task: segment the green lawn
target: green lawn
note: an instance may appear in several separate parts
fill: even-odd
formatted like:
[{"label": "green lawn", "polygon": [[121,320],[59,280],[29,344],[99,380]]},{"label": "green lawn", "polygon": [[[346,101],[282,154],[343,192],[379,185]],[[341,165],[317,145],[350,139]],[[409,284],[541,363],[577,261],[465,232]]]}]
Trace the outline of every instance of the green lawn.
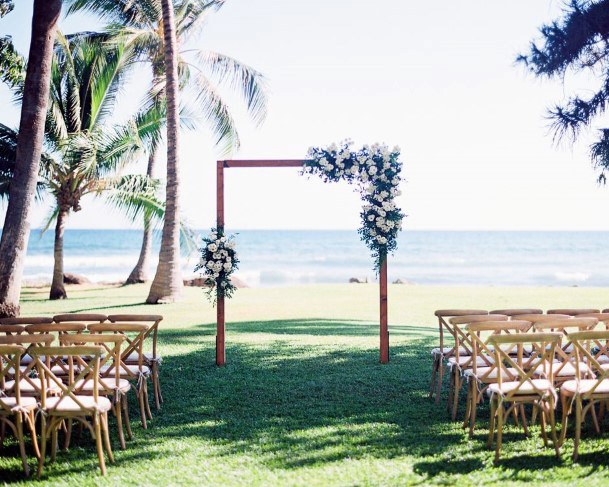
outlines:
[{"label": "green lawn", "polygon": [[[160,339],[164,360],[161,373],[165,403],[145,432],[140,428],[134,401],[131,408],[135,439],[121,452],[114,434],[113,441],[116,463],[108,465],[108,477],[99,476],[94,446],[87,434],[67,452],[60,452],[56,463],[47,465],[40,485],[165,485],[190,483],[212,485],[361,485],[538,483],[606,485],[609,450],[608,435],[598,439],[586,428],[577,465],[571,461],[572,441],[566,441],[561,461],[554,458],[552,449],[543,449],[538,427],[533,429],[533,437],[526,440],[517,428],[508,427],[502,461],[494,468],[492,452],[485,448],[488,408],[482,407],[476,437],[470,441],[458,423],[450,422],[443,403],[438,407],[426,398],[431,365],[429,350],[436,341],[437,327],[432,311],[437,308],[464,307],[609,307],[608,289],[560,288],[463,288],[416,286],[390,286],[391,363],[378,365],[377,287],[373,285],[338,285],[269,289],[242,289],[227,305],[227,367],[217,368],[214,364],[215,313],[199,289],[187,289],[183,303],[154,306],[143,305],[147,287],[69,289],[70,299],[62,302],[47,302],[45,290],[28,289],[23,292],[23,314],[54,314],[60,312],[144,312],[164,314]],[[0,457],[0,481],[23,481],[17,447],[8,439]]]}]

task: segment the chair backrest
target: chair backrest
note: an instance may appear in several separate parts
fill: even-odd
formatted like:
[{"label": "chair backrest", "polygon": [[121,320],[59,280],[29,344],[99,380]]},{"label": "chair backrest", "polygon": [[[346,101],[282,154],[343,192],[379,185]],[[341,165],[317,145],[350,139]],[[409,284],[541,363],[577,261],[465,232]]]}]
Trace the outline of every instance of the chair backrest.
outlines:
[{"label": "chair backrest", "polygon": [[[606,367],[606,359],[609,358],[609,330],[595,330],[589,331],[575,332],[571,334],[571,338],[576,357],[577,380],[584,376],[586,371],[580,371],[581,363],[584,363],[588,368],[594,372],[596,379],[596,383],[588,387],[587,386],[581,394],[585,400],[596,393],[598,388],[604,380],[609,379],[609,368]],[[605,359],[601,364],[600,360],[601,357]],[[607,394],[606,389],[604,394]]]},{"label": "chair backrest", "polygon": [[[496,368],[502,366],[502,362],[496,362],[493,348],[489,345],[489,341],[492,336],[503,334],[512,334],[525,333],[530,329],[531,325],[530,321],[520,320],[513,320],[509,321],[485,321],[467,324],[466,329],[472,345],[472,352],[471,365],[474,376],[481,382],[487,382],[489,378],[493,378],[496,374]],[[510,371],[505,369],[504,374],[511,375]],[[482,367],[481,371],[478,367]]]},{"label": "chair backrest", "polygon": [[102,314],[92,313],[71,313],[67,314],[58,314],[53,317],[53,322],[57,323],[76,322],[80,322],[88,324],[93,323],[102,323],[107,321],[107,316]]},{"label": "chair backrest", "polygon": [[548,315],[540,314],[524,314],[520,315],[516,315],[512,316],[512,319],[525,320],[532,322],[536,322],[553,321],[560,319],[571,319],[572,317],[571,315],[561,314],[552,314]]},{"label": "chair backrest", "polygon": [[26,325],[30,324],[51,323],[54,321],[51,317],[25,317],[21,316],[19,317],[9,317],[0,319],[0,325]]},{"label": "chair backrest", "polygon": [[[88,329],[91,334],[117,334],[125,337],[125,344],[120,356],[121,364],[121,368],[130,376],[135,379],[143,371],[144,363],[144,343],[147,337],[147,332],[150,328],[148,325],[140,323],[102,323],[88,325]],[[136,354],[137,358],[137,372],[127,366],[126,361],[132,354]]]},{"label": "chair backrest", "polygon": [[606,329],[609,329],[609,312],[603,312],[601,313],[586,313],[578,315],[575,316],[578,318],[591,317],[597,319],[599,323],[601,323],[604,325]]},{"label": "chair backrest", "polygon": [[[50,346],[54,339],[53,335],[47,334],[32,335],[24,334],[21,335],[8,335],[0,336],[0,346],[10,345],[23,347],[24,351],[20,356],[20,362],[25,354],[30,355],[35,348]],[[17,367],[9,367],[7,370],[7,376],[12,376],[17,384],[18,379],[27,381],[32,388],[35,394],[41,394],[41,387],[39,383],[33,380],[35,369],[35,361],[33,360],[24,365],[17,364]]]},{"label": "chair backrest", "polygon": [[515,308],[513,309],[505,309],[493,310],[488,313],[491,314],[497,314],[506,315],[512,317],[518,315],[533,315],[542,314],[544,310],[532,308]]},{"label": "chair backrest", "polygon": [[108,320],[113,323],[135,322],[148,324],[149,328],[146,334],[146,338],[152,334],[152,356],[154,360],[159,358],[157,346],[158,338],[158,330],[160,322],[164,319],[162,315],[129,314],[115,314],[113,315],[108,315]]},{"label": "chair backrest", "polygon": [[[535,379],[541,376],[553,384],[554,378],[554,356],[556,347],[561,343],[562,335],[558,333],[521,333],[508,335],[493,335],[488,342],[494,347],[495,361],[513,369],[518,378],[514,382],[511,377],[504,377],[504,367],[498,367],[497,382],[500,388],[505,379],[516,384],[505,392],[503,396],[505,400],[510,400],[517,396],[520,400],[544,397],[550,392],[546,389],[541,388]],[[530,350],[525,357],[524,350],[524,345],[530,345]],[[514,347],[518,352],[513,354]],[[553,387],[550,393],[554,393]]]},{"label": "chair backrest", "polygon": [[462,347],[468,354],[472,355],[472,344],[465,330],[465,325],[472,323],[487,321],[506,321],[510,318],[505,315],[490,315],[466,315],[454,316],[448,320],[449,328],[455,342],[455,351]]},{"label": "chair backrest", "polygon": [[[14,385],[12,389],[12,394],[16,399],[16,403],[20,404],[21,399],[20,386],[21,377],[20,364],[22,355],[25,353],[25,348],[17,345],[4,344],[0,346],[0,391],[6,391],[6,381],[14,378]],[[8,413],[12,413],[12,408],[0,401],[0,412]]]},{"label": "chair backrest", "polygon": [[[84,386],[85,382],[93,381],[92,394],[96,405],[98,402],[100,385],[99,380],[99,370],[100,358],[103,352],[103,348],[96,346],[56,346],[54,347],[39,347],[32,349],[30,353],[33,358],[41,379],[42,388],[41,399],[41,407],[51,412],[57,410],[63,401],[71,398],[82,410],[88,410],[92,407],[85,404],[79,394]],[[52,363],[58,360],[67,360],[69,374],[65,383],[62,377],[57,376],[48,360]],[[47,408],[47,390],[51,384],[60,392],[57,394],[58,400],[52,408]],[[83,357],[87,357],[86,361]]]},{"label": "chair backrest", "polygon": [[584,318],[575,317],[567,320],[563,319],[554,321],[548,321],[533,323],[534,330],[538,332],[555,332],[560,333],[564,336],[561,341],[561,346],[556,348],[556,353],[555,358],[560,361],[555,365],[554,373],[557,377],[564,368],[574,364],[576,360],[571,337],[572,333],[580,331],[586,331],[594,329],[598,323],[598,319],[592,317]]},{"label": "chair backrest", "polygon": [[9,335],[19,335],[25,332],[25,326],[21,325],[1,324],[0,325],[0,334]]},{"label": "chair backrest", "polygon": [[51,333],[55,333],[59,335],[73,333],[80,333],[85,330],[87,325],[83,323],[77,323],[55,323],[33,324],[25,326],[27,333],[32,334]]},{"label": "chair backrest", "polygon": [[582,314],[591,313],[597,313],[600,311],[597,309],[586,309],[568,308],[563,309],[553,309],[547,310],[547,314],[562,314],[574,316]]},{"label": "chair backrest", "polygon": [[[72,335],[63,335],[59,337],[60,344],[66,346],[91,345],[95,345],[103,349],[103,354],[100,358],[99,371],[100,378],[114,378],[115,382],[114,384],[115,388],[119,388],[120,378],[121,347],[126,338],[123,334],[74,334]],[[86,362],[89,357],[83,357]]]}]

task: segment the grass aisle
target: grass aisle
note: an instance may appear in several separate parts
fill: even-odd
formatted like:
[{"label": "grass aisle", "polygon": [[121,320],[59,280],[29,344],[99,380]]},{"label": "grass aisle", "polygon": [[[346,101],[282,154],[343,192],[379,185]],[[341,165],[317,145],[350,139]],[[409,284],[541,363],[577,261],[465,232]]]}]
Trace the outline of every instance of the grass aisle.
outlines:
[{"label": "grass aisle", "polygon": [[[543,449],[538,427],[533,429],[533,437],[525,440],[519,430],[508,427],[501,465],[493,468],[492,453],[485,448],[488,408],[482,407],[477,436],[470,442],[459,424],[450,421],[443,405],[437,406],[426,398],[431,365],[429,350],[437,340],[433,310],[440,307],[571,306],[609,306],[607,290],[574,288],[459,288],[390,286],[391,364],[378,365],[377,289],[373,284],[241,290],[228,305],[227,367],[214,367],[214,312],[198,289],[187,289],[185,302],[161,306],[142,306],[147,287],[69,289],[69,301],[46,302],[46,290],[25,290],[22,313],[31,315],[81,311],[159,313],[165,316],[160,337],[164,361],[160,372],[166,402],[146,432],[140,428],[135,401],[130,406],[135,437],[122,452],[114,435],[115,464],[108,464],[108,477],[99,477],[94,445],[87,434],[45,468],[43,480],[31,484],[112,485],[342,485],[487,484],[537,481],[544,484],[606,484],[609,447],[607,436],[595,438],[589,428],[585,431],[578,465],[571,462],[572,441],[567,441],[560,462],[554,458],[552,449]],[[17,482],[22,480],[18,452],[14,441],[7,440],[0,457],[0,481]]]}]

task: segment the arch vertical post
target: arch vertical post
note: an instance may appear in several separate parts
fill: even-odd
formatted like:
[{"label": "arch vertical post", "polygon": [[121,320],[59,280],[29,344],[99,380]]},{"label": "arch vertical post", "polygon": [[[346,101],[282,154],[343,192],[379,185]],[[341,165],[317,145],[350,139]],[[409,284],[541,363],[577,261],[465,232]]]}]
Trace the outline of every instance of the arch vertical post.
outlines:
[{"label": "arch vertical post", "polygon": [[[221,366],[225,365],[226,358],[225,353],[225,300],[224,296],[217,296],[217,323],[216,346],[216,365]],[[224,161],[217,161],[217,230],[224,232],[224,169],[225,165]]]},{"label": "arch vertical post", "polygon": [[380,307],[380,363],[385,364],[389,362],[389,343],[388,320],[388,297],[387,274],[387,254],[381,256],[381,264],[379,272]]}]

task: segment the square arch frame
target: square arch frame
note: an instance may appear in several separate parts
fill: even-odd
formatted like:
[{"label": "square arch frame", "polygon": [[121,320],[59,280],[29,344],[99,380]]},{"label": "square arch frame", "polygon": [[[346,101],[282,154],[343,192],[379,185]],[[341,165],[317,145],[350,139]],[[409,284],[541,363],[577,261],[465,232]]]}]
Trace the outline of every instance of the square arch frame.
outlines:
[{"label": "square arch frame", "polygon": [[[224,231],[225,222],[224,213],[224,170],[228,168],[268,168],[301,167],[305,164],[306,160],[285,159],[283,160],[223,160],[217,161],[217,229]],[[382,256],[379,272],[379,307],[380,311],[379,324],[380,346],[380,363],[385,364],[389,362],[388,304],[387,269],[387,256]],[[225,296],[217,296],[217,323],[216,346],[216,366],[222,366],[226,364],[225,341]]]}]

